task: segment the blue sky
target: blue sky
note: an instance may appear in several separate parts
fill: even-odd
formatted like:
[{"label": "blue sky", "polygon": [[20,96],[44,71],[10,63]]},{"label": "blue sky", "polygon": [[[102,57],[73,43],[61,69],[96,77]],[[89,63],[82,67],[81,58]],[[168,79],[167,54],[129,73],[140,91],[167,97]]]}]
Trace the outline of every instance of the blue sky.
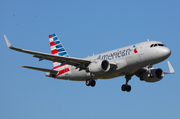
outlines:
[{"label": "blue sky", "polygon": [[[178,75],[179,71],[179,65],[180,23],[180,9],[178,0],[150,0],[110,0],[54,0],[50,1],[30,0],[1,0],[0,9],[1,22],[0,23],[0,36],[1,42],[0,47],[1,65],[0,92],[0,118],[3,119],[55,119],[72,119],[76,118],[81,119],[107,119],[111,118],[116,119],[122,118],[127,119],[133,118],[144,119],[160,118],[167,119],[171,118],[176,119],[180,118],[179,109],[180,111],[180,97],[179,93],[180,89],[180,80]],[[60,80],[45,77],[45,73],[21,68],[21,66],[26,65],[52,69],[52,62],[48,61],[39,61],[31,55],[25,54],[10,50],[7,47],[3,35],[6,34],[12,45],[22,48],[41,52],[50,53],[48,34],[56,33],[64,45],[70,56],[75,57],[82,58],[92,54],[96,54],[121,47],[145,41],[148,39],[153,40],[157,40],[162,42],[171,49],[172,54],[168,59],[174,67],[176,73],[173,75],[167,75],[160,81],[156,83],[150,83],[142,82],[135,76],[128,83],[133,87],[130,93],[120,91],[121,85],[125,83],[125,77],[120,77],[108,80],[98,80],[96,86],[93,88],[85,86],[85,82],[76,82]],[[153,66],[161,68],[165,71],[168,71],[167,60],[163,62]]]}]

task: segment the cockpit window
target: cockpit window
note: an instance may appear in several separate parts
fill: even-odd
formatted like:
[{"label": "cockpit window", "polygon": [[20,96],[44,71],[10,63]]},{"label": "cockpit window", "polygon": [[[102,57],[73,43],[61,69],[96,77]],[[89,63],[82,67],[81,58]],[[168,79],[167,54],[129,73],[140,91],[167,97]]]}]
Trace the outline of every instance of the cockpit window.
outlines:
[{"label": "cockpit window", "polygon": [[163,44],[158,44],[158,46],[162,46],[167,47]]},{"label": "cockpit window", "polygon": [[155,45],[153,44],[149,47],[153,47]]},{"label": "cockpit window", "polygon": [[151,44],[150,48],[151,47],[155,47],[158,46],[165,47],[165,45],[163,44]]}]

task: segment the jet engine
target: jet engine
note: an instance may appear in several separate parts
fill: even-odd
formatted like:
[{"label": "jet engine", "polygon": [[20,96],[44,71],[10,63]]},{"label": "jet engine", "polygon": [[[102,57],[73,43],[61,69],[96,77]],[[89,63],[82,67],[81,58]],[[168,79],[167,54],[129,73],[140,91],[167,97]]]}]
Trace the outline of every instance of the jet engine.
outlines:
[{"label": "jet engine", "polygon": [[158,68],[155,68],[153,69],[148,70],[147,68],[147,71],[143,73],[141,77],[140,76],[140,80],[148,82],[155,82],[159,81],[164,77],[164,73],[162,69]]},{"label": "jet engine", "polygon": [[106,60],[96,60],[98,61],[91,62],[88,67],[88,71],[92,73],[103,73],[109,71],[110,67],[110,63]]}]

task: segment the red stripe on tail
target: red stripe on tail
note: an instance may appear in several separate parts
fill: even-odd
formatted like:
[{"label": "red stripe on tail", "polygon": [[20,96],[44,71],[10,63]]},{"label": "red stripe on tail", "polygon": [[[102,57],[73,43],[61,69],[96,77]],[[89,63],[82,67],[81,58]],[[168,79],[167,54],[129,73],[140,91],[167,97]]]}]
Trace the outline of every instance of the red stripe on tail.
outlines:
[{"label": "red stripe on tail", "polygon": [[52,35],[49,35],[49,38],[52,38]]},{"label": "red stripe on tail", "polygon": [[52,49],[51,53],[54,54],[58,53],[57,49],[53,50]]},{"label": "red stripe on tail", "polygon": [[55,44],[53,40],[51,43],[50,41],[50,46],[54,46]]}]

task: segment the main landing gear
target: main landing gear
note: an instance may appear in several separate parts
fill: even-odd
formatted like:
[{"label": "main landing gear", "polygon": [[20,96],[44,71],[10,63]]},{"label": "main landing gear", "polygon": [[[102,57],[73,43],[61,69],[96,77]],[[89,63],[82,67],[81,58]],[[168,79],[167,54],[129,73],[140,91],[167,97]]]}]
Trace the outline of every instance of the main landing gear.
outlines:
[{"label": "main landing gear", "polygon": [[131,91],[131,87],[132,86],[128,85],[128,81],[130,80],[132,76],[131,75],[127,75],[125,76],[126,80],[126,84],[123,84],[121,88],[123,92],[124,91],[130,92]]},{"label": "main landing gear", "polygon": [[92,79],[92,74],[90,72],[90,79],[87,79],[86,82],[86,86],[89,86],[94,87],[96,85],[96,81]]},{"label": "main landing gear", "polygon": [[96,85],[96,81],[92,79],[87,79],[86,81],[86,85],[89,86],[94,87]]}]

